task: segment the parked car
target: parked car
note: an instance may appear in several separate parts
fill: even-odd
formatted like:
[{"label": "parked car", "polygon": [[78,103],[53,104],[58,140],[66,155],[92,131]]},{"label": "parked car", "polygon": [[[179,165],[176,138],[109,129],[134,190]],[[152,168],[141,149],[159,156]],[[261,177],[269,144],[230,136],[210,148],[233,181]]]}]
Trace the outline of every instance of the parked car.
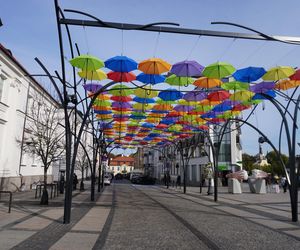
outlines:
[{"label": "parked car", "polygon": [[104,185],[110,185],[111,183],[111,176],[109,175],[105,175],[104,178],[104,183],[103,181]]}]

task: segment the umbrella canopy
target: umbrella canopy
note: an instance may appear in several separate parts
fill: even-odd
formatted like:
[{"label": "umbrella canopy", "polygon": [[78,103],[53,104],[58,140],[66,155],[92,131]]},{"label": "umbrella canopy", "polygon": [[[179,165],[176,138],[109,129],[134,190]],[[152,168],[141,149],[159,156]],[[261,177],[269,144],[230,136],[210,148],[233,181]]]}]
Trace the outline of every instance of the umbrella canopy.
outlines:
[{"label": "umbrella canopy", "polygon": [[161,75],[149,74],[142,73],[140,74],[136,77],[136,80],[140,81],[140,82],[148,84],[148,83],[153,85],[164,82],[165,80],[165,76]]},{"label": "umbrella canopy", "polygon": [[130,82],[136,79],[136,77],[133,73],[129,72],[114,72],[112,71],[107,74],[107,77],[115,82]]},{"label": "umbrella canopy", "polygon": [[134,91],[134,94],[139,97],[144,98],[152,98],[157,96],[158,95],[158,91],[153,90],[150,88],[144,87],[146,88],[139,88]]},{"label": "umbrella canopy", "polygon": [[113,108],[117,108],[130,109],[132,107],[130,103],[120,102],[113,102],[112,105]]},{"label": "umbrella canopy", "polygon": [[171,85],[178,86],[187,86],[193,83],[195,81],[192,78],[188,77],[181,76],[177,76],[173,74],[173,75],[170,76],[165,79],[165,82]]},{"label": "umbrella canopy", "polygon": [[152,109],[155,110],[160,110],[167,111],[172,110],[173,106],[172,108],[172,105],[168,104],[157,104],[155,105],[154,105]]},{"label": "umbrella canopy", "polygon": [[125,56],[115,56],[105,61],[105,67],[110,69],[114,71],[121,72],[129,72],[137,69],[137,62],[132,59]]},{"label": "umbrella canopy", "polygon": [[227,111],[232,109],[233,108],[229,105],[220,104],[218,105],[217,105],[211,110],[217,112],[222,112]]},{"label": "umbrella canopy", "polygon": [[175,110],[179,112],[188,112],[194,109],[194,107],[192,106],[182,105],[178,105],[174,107],[174,111]]},{"label": "umbrella canopy", "polygon": [[292,80],[300,80],[300,69],[296,70],[294,74],[289,77],[291,81]]},{"label": "umbrella canopy", "polygon": [[87,84],[83,85],[83,88],[87,91],[95,93],[96,92],[100,90],[103,86],[99,84],[93,83],[89,83],[91,84]]},{"label": "umbrella canopy", "polygon": [[198,86],[196,87],[206,88],[210,88],[219,87],[222,83],[223,82],[219,79],[205,77],[201,77],[199,78],[195,81],[194,81],[193,85]]},{"label": "umbrella canopy", "polygon": [[244,102],[242,101],[247,101],[251,100],[252,96],[253,98],[254,93],[250,91],[244,90],[240,91],[238,91],[233,94],[229,97],[231,101],[232,100],[235,101],[239,101]]},{"label": "umbrella canopy", "polygon": [[137,96],[133,98],[133,101],[140,103],[144,103],[147,104],[151,103],[155,103],[155,100],[152,98],[145,98],[137,97]]},{"label": "umbrella canopy", "polygon": [[159,95],[157,96],[160,98],[165,101],[172,101],[177,100],[182,98],[183,94],[179,91],[175,89],[168,89],[165,91],[160,91]]},{"label": "umbrella canopy", "polygon": [[276,83],[275,88],[281,90],[287,90],[291,88],[294,88],[300,85],[300,81],[298,80],[281,80]]},{"label": "umbrella canopy", "polygon": [[226,91],[222,90],[220,91],[216,91],[209,94],[207,98],[210,101],[222,101],[228,99],[230,95],[231,94]]},{"label": "umbrella canopy", "polygon": [[262,83],[258,83],[252,86],[250,86],[250,91],[254,92],[255,93],[263,93],[269,90],[274,89],[275,85],[275,83],[273,82],[260,82]]},{"label": "umbrella canopy", "polygon": [[96,57],[89,55],[85,55],[85,54],[76,57],[70,60],[70,64],[74,67],[76,67],[86,71],[95,71],[100,68],[104,67],[104,65],[103,61]]},{"label": "umbrella canopy", "polygon": [[266,81],[277,81],[281,79],[285,79],[288,78],[295,73],[295,69],[291,67],[287,66],[277,66],[279,67],[275,67],[268,70],[266,74],[261,78]]},{"label": "umbrella canopy", "polygon": [[150,58],[139,63],[138,68],[141,71],[147,74],[161,74],[170,70],[171,66],[170,64],[163,60],[159,58]]},{"label": "umbrella canopy", "polygon": [[136,110],[149,110],[153,107],[152,106],[151,104],[139,103],[135,103],[134,105],[133,103],[133,108]]},{"label": "umbrella canopy", "polygon": [[170,71],[172,73],[176,75],[177,76],[183,77],[200,76],[204,68],[204,67],[197,62],[192,60],[193,61],[184,60],[186,61],[179,62],[173,65]]},{"label": "umbrella canopy", "polygon": [[128,89],[128,87],[124,85],[116,85],[109,90],[107,91],[111,94],[115,96],[128,96],[132,94],[133,94],[133,90],[132,89]]},{"label": "umbrella canopy", "polygon": [[206,66],[202,73],[203,75],[209,78],[215,78],[220,79],[231,75],[235,70],[235,69],[231,64],[224,62],[219,62],[211,64],[207,66]]},{"label": "umbrella canopy", "polygon": [[207,96],[208,95],[204,92],[196,91],[193,91],[189,92],[185,94],[184,94],[182,98],[187,101],[200,101],[206,98]]},{"label": "umbrella canopy", "polygon": [[268,97],[275,98],[276,96],[276,94],[274,90],[270,90],[264,93],[256,93],[252,98],[252,100],[268,100],[268,98],[264,95],[270,96]]},{"label": "umbrella canopy", "polygon": [[229,90],[235,90],[233,91],[240,90],[247,90],[249,89],[249,85],[248,83],[244,83],[237,81],[233,81],[231,82],[223,83],[221,86],[222,89]]},{"label": "umbrella canopy", "polygon": [[87,70],[89,71],[83,70],[78,72],[78,75],[82,78],[90,80],[96,80],[100,81],[106,79],[107,77],[106,73],[103,71],[99,69],[97,70]]},{"label": "umbrella canopy", "polygon": [[111,96],[110,99],[114,101],[121,102],[127,102],[132,101],[132,98],[129,96]]},{"label": "umbrella canopy", "polygon": [[260,67],[249,67],[241,69],[240,69],[236,71],[233,75],[233,76],[237,81],[249,83],[257,80],[263,76],[266,72],[264,68]]}]

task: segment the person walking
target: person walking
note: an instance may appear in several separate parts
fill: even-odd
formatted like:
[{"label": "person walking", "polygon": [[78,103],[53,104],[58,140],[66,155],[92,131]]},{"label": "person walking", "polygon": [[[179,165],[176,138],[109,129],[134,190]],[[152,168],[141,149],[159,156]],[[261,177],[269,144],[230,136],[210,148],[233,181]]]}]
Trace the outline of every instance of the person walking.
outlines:
[{"label": "person walking", "polygon": [[74,172],[73,179],[73,190],[76,190],[77,189],[78,179],[76,174]]},{"label": "person walking", "polygon": [[283,188],[284,193],[286,193],[287,192],[288,182],[286,177],[282,177],[281,184]]},{"label": "person walking", "polygon": [[177,176],[176,185],[176,189],[177,187],[178,185],[181,190],[181,176],[179,175]]}]

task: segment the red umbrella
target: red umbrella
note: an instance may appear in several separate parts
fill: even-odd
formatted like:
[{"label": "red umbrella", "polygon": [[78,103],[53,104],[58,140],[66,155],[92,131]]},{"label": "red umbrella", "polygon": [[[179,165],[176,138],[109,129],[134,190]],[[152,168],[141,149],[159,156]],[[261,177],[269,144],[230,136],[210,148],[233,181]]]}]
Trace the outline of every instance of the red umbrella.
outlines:
[{"label": "red umbrella", "polygon": [[156,127],[156,129],[164,129],[168,127],[168,125],[164,124],[158,124]]},{"label": "red umbrella", "polygon": [[291,80],[300,80],[300,69],[296,70],[296,71],[293,75],[289,77]]},{"label": "red umbrella", "polygon": [[114,72],[112,71],[107,74],[108,79],[110,79],[114,81],[115,82],[130,82],[136,79],[136,77],[133,73],[129,72]]},{"label": "red umbrella", "polygon": [[132,98],[129,96],[111,96],[111,97],[110,99],[117,102],[127,102],[132,101]]},{"label": "red umbrella", "polygon": [[221,91],[217,91],[213,92],[208,95],[207,99],[211,101],[222,101],[228,99],[230,97],[230,93],[226,91],[222,90]]},{"label": "red umbrella", "polygon": [[251,105],[247,105],[237,104],[237,105],[233,107],[232,111],[240,111],[245,110],[251,108]]}]

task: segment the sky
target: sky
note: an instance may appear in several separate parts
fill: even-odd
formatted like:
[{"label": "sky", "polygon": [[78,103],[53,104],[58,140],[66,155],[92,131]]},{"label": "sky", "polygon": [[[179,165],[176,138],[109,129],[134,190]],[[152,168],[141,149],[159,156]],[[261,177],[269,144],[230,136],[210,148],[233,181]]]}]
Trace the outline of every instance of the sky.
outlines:
[{"label": "sky", "polygon": [[[211,22],[218,21],[231,22],[250,27],[270,35],[295,36],[300,36],[300,20],[299,15],[300,1],[296,0],[254,0],[250,1],[230,0],[225,1],[219,0],[162,0],[158,1],[134,0],[58,0],[62,9],[72,9],[84,11],[93,15],[104,21],[143,24],[162,21],[179,23],[180,27],[187,28],[250,33],[237,27],[221,25],[212,25]],[[159,33],[139,31],[124,31],[100,28],[71,27],[72,40],[78,44],[82,54],[87,53],[92,54],[104,60],[114,56],[122,54],[139,61],[155,56],[162,58],[172,64],[186,59],[195,60],[204,66],[217,61],[227,61],[237,68],[241,68],[249,66],[260,66],[266,69],[280,65],[288,65],[297,68],[300,64],[300,46],[274,42],[235,39]],[[4,25],[0,29],[0,42],[11,51],[30,73],[43,73],[33,58],[38,57],[52,73],[56,70],[60,71],[60,59],[56,21],[54,9],[54,0],[1,0],[0,16]],[[278,146],[278,133],[281,121],[280,114],[266,101],[264,110],[261,104],[250,118],[249,121],[265,133],[274,144]],[[258,136],[251,128],[243,126],[242,131],[242,142],[243,150],[250,154],[258,153]],[[81,16],[65,12],[66,17],[81,18]],[[264,152],[271,151],[270,147],[263,145]],[[283,152],[286,152],[286,145],[283,141]],[[69,60],[70,56],[68,51],[65,60]],[[66,76],[71,77],[71,70]],[[39,77],[38,81],[45,81]]]}]

